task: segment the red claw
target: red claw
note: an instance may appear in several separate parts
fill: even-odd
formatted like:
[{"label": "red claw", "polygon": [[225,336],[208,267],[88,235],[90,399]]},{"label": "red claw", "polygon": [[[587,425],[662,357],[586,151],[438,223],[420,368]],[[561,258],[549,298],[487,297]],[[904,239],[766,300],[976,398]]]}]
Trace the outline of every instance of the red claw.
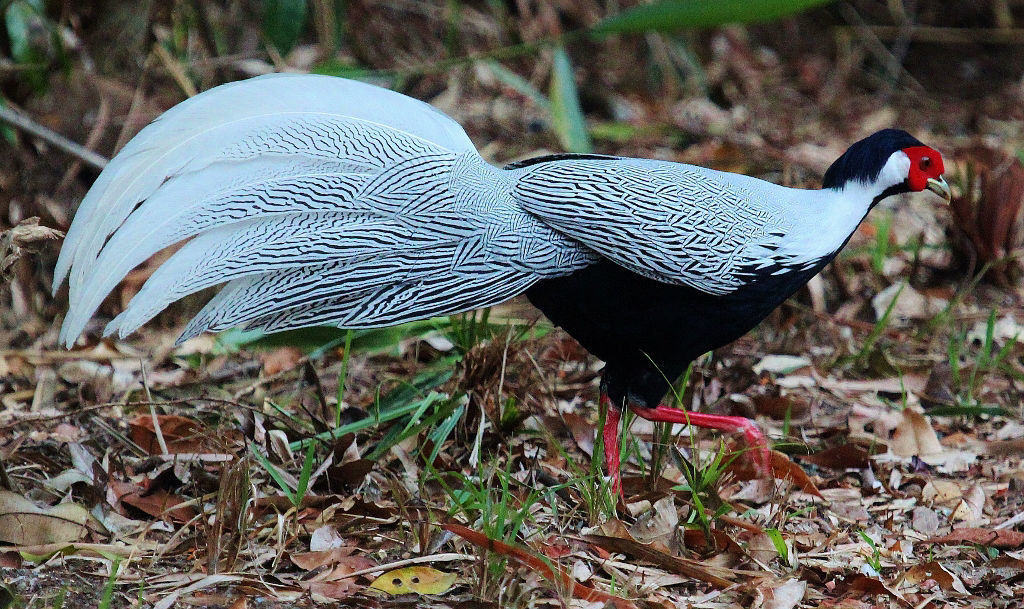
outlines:
[{"label": "red claw", "polygon": [[676,423],[731,432],[742,431],[749,447],[753,449],[752,460],[759,475],[769,478],[772,474],[770,445],[760,428],[750,419],[738,416],[730,416],[693,412],[661,405],[655,408],[642,407],[630,404],[630,409],[640,417],[657,422]]}]

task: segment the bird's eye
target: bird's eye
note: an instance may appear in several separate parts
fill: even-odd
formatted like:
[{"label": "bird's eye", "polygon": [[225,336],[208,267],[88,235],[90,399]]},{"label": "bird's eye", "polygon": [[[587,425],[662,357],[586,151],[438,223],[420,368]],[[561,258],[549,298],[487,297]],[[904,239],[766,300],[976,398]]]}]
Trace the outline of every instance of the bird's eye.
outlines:
[{"label": "bird's eye", "polygon": [[927,170],[932,166],[932,161],[930,157],[922,157],[919,162],[919,168],[923,171]]}]

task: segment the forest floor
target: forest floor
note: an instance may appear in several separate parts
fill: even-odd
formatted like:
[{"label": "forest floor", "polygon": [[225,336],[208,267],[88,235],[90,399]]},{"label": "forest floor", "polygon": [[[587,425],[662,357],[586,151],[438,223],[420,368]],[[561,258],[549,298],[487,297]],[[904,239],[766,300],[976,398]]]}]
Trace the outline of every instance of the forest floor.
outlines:
[{"label": "forest floor", "polygon": [[[379,330],[316,329],[273,335],[235,331],[173,343],[203,298],[189,297],[125,340],[99,339],[100,330],[166,257],[161,254],[127,277],[70,352],[56,345],[67,292],[48,293],[60,238],[21,221],[35,216],[42,227],[64,232],[96,171],[51,145],[0,125],[0,274],[0,574],[0,607],[519,607],[587,605],[682,607],[1006,608],[1024,606],[1024,348],[1017,341],[1024,319],[1021,277],[1024,91],[1006,48],[885,36],[888,16],[868,2],[852,2],[779,23],[674,36],[649,33],[568,44],[594,151],[693,163],[814,188],[826,167],[848,144],[880,128],[900,125],[943,153],[955,196],[952,208],[928,193],[892,199],[873,211],[834,263],[746,337],[698,360],[678,386],[677,403],[692,409],[753,417],[774,444],[774,477],[757,477],[740,438],[628,419],[624,442],[624,499],[613,498],[596,454],[598,362],[520,298],[485,312]],[[108,156],[145,123],[196,90],[273,69],[374,68],[368,76],[431,103],[460,121],[486,158],[497,164],[562,149],[569,131],[551,118],[552,51],[546,44],[508,61],[443,61],[509,44],[509,30],[530,41],[603,17],[595,2],[565,3],[495,15],[495,3],[463,6],[456,26],[443,6],[349,2],[347,38],[334,59],[324,61],[323,14],[283,57],[267,45],[250,2],[174,2],[171,10],[140,15],[112,0],[48,15],[68,46],[63,65],[32,82],[0,70],[3,98],[39,123]],[[474,532],[509,545],[482,549]],[[921,1],[919,17],[927,22],[938,4]],[[988,31],[984,17],[959,31]],[[996,62],[1006,74],[979,79]],[[822,26],[833,35],[808,43]]]}]

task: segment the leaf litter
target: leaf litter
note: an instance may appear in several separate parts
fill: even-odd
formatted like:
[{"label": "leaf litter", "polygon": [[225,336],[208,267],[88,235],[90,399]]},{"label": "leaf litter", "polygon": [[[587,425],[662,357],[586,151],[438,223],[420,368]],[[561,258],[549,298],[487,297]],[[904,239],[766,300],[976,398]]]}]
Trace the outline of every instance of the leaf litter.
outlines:
[{"label": "leaf litter", "polygon": [[[388,330],[259,337],[232,332],[171,347],[186,310],[176,308],[127,341],[88,338],[71,352],[56,349],[53,325],[63,307],[49,305],[38,268],[51,268],[57,239],[73,202],[49,199],[60,176],[6,200],[0,260],[5,286],[0,335],[0,538],[5,579],[17,595],[52,601],[66,589],[89,607],[113,573],[114,606],[444,606],[574,606],[571,597],[622,606],[761,607],[1012,607],[1024,596],[1024,488],[1020,382],[1024,375],[1020,274],[1020,141],[995,129],[982,147],[935,135],[956,174],[953,216],[922,201],[906,200],[887,223],[873,216],[824,275],[749,336],[698,362],[678,397],[681,405],[755,417],[773,441],[773,480],[755,478],[742,443],[713,434],[636,422],[625,445],[625,499],[612,499],[595,463],[597,362],[518,300],[484,315]],[[860,44],[849,56],[773,46],[765,31],[727,28],[708,34],[706,57],[698,60],[671,39],[650,40],[662,75],[693,59],[706,65],[673,104],[591,79],[571,75],[635,72],[636,40],[594,42],[595,61],[586,63],[572,46],[487,79],[471,68],[427,76],[409,90],[452,111],[496,159],[529,156],[564,142],[604,153],[671,158],[811,187],[834,156],[835,144],[857,137],[837,116],[865,117],[858,125],[899,123],[928,132],[930,125],[998,125],[1001,119],[921,106],[914,92],[902,89],[880,109]],[[172,56],[142,107],[166,107],[175,75],[207,70]],[[545,129],[546,82],[585,101]],[[155,268],[159,258],[137,270],[101,313],[115,313]],[[523,5],[522,27],[543,34],[560,16]],[[119,75],[107,94],[125,101],[125,119],[144,96]],[[990,97],[991,106],[1020,107],[1019,86]],[[584,23],[600,19],[588,2],[562,9]],[[433,35],[416,38],[405,54],[439,52]],[[466,3],[464,28],[492,19]],[[300,45],[283,63],[297,69],[310,45]],[[398,596],[378,596],[369,590],[378,579]],[[417,15],[425,23],[453,23],[438,15]],[[779,83],[780,98],[765,94],[767,82]]]}]

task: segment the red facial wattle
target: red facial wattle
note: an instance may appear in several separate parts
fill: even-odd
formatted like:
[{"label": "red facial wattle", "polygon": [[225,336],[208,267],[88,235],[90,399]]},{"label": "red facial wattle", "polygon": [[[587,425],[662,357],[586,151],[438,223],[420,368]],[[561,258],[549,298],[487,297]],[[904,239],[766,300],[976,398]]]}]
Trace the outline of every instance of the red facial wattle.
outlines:
[{"label": "red facial wattle", "polygon": [[915,192],[922,191],[928,188],[928,179],[938,180],[945,171],[941,155],[935,150],[927,146],[914,146],[902,149],[911,161],[908,177],[908,184],[911,190]]}]

